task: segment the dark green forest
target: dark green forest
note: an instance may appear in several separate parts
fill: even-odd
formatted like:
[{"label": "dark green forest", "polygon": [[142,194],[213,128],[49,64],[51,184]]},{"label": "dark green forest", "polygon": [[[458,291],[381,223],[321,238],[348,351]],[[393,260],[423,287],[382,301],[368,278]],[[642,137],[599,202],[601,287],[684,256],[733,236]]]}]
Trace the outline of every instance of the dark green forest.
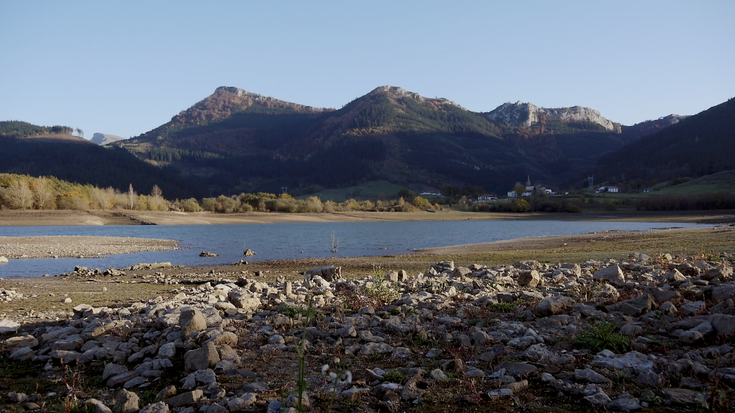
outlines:
[{"label": "dark green forest", "polygon": [[99,187],[112,187],[121,191],[126,191],[131,183],[137,188],[150,188],[156,184],[165,191],[167,197],[174,198],[202,197],[206,194],[204,187],[195,181],[186,180],[168,168],[159,168],[140,160],[124,149],[118,148],[105,148],[81,139],[74,140],[64,139],[66,130],[56,140],[53,135],[53,128],[39,127],[30,124],[20,125],[8,125],[4,122],[0,122],[0,130],[26,133],[41,130],[45,137],[30,139],[3,133],[0,137],[0,172],[34,176],[52,176],[63,180],[81,184],[88,184]]}]

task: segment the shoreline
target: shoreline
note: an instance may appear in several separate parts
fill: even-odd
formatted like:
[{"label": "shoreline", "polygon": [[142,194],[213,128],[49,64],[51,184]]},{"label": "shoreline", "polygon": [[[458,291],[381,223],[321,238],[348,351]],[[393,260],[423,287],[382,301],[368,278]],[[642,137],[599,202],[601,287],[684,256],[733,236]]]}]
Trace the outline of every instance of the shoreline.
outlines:
[{"label": "shoreline", "polygon": [[607,212],[574,214],[564,213],[493,213],[449,210],[434,212],[390,212],[356,211],[325,213],[292,213],[253,212],[245,213],[221,214],[206,212],[197,213],[117,210],[108,211],[94,210],[85,211],[63,210],[0,210],[0,229],[4,226],[87,226],[110,225],[202,225],[257,224],[300,222],[363,222],[429,221],[464,220],[551,220],[574,221],[636,221],[684,223],[689,222],[713,224],[731,223],[735,222],[735,211],[701,211],[651,212],[625,211],[613,213]]}]

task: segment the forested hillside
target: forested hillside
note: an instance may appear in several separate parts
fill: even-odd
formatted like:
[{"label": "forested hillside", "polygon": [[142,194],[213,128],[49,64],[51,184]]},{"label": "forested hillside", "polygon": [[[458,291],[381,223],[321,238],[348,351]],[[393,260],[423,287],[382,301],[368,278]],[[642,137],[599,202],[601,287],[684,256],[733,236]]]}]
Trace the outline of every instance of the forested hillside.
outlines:
[{"label": "forested hillside", "polygon": [[712,174],[722,171],[735,169],[735,98],[695,115],[682,120],[675,124],[654,134],[644,137],[601,159],[594,173],[599,179],[613,183],[620,183],[633,190],[649,187],[657,183],[683,177],[698,177]]},{"label": "forested hillside", "polygon": [[20,174],[24,175],[53,177],[80,184],[88,184],[100,187],[112,187],[121,191],[127,190],[130,184],[137,188],[151,188],[157,184],[170,198],[183,198],[202,196],[204,191],[200,184],[186,180],[168,170],[159,168],[141,161],[127,151],[117,148],[104,148],[79,137],[70,135],[71,127],[45,127],[33,125],[23,122],[0,122],[0,172]]},{"label": "forested hillside", "polygon": [[171,167],[184,176],[204,182],[213,195],[256,191],[279,192],[284,188],[295,194],[312,193],[324,188],[344,187],[377,180],[384,180],[416,190],[441,188],[444,184],[482,186],[486,191],[503,193],[528,176],[551,185],[558,184],[583,169],[592,167],[602,154],[619,148],[626,143],[626,135],[609,130],[593,122],[544,116],[542,126],[522,127],[492,123],[485,114],[469,111],[446,99],[432,99],[395,87],[380,87],[337,110],[317,109],[251,93],[236,88],[220,87],[214,94],[175,116],[167,123],[136,138],[114,144],[158,165]]}]

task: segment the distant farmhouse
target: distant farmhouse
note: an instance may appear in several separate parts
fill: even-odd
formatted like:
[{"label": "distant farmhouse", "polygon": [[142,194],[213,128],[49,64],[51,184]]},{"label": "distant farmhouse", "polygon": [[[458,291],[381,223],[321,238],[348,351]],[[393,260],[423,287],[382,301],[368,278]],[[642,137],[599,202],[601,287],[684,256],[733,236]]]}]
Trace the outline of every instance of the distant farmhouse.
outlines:
[{"label": "distant farmhouse", "polygon": [[594,191],[597,193],[616,193],[620,192],[619,187],[615,186],[601,186]]},{"label": "distant farmhouse", "polygon": [[494,201],[498,200],[498,197],[495,195],[487,194],[483,194],[485,195],[478,196],[477,201],[480,202],[485,202]]}]

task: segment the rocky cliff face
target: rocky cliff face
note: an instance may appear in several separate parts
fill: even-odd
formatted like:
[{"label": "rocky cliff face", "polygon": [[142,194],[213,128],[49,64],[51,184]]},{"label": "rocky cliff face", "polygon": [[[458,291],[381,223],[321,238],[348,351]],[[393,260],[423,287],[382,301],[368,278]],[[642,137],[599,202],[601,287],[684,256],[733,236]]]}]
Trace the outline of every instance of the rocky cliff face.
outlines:
[{"label": "rocky cliff face", "polygon": [[566,122],[589,122],[597,124],[610,131],[621,133],[621,125],[602,117],[599,111],[584,107],[576,106],[568,108],[544,108],[538,107],[530,103],[519,102],[513,103],[505,103],[494,110],[486,114],[487,118],[494,123],[499,124],[520,127],[530,127],[538,123],[542,117],[554,117]]},{"label": "rocky cliff face", "polygon": [[382,93],[394,98],[410,98],[415,100],[420,103],[426,102],[430,102],[436,105],[450,105],[466,110],[460,105],[446,98],[427,98],[418,94],[418,93],[408,91],[400,87],[387,85],[378,87],[369,93],[371,94]]},{"label": "rocky cliff face", "polygon": [[126,139],[125,138],[115,135],[99,133],[94,133],[93,138],[92,136],[91,142],[101,145],[103,145],[122,140]]}]

